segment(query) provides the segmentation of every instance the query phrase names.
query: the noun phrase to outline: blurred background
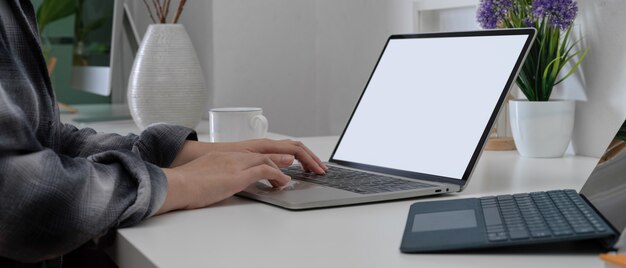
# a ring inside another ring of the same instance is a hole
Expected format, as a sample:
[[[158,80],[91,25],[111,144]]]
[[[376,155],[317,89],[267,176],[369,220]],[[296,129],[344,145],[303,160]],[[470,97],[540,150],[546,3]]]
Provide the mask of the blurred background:
[[[211,1],[188,1],[180,21],[186,28],[197,51],[210,92],[207,107],[247,106],[262,107],[270,122],[270,131],[293,136],[339,135],[363,89],[388,36],[392,34],[438,31],[471,30],[478,29],[475,17],[477,0],[209,0]],[[579,13],[575,29],[589,51],[581,69],[586,73],[583,85],[585,92],[572,94],[577,101],[576,122],[573,140],[577,154],[596,156],[602,155],[607,142],[621,124],[626,113],[626,77],[623,66],[626,66],[626,33],[618,27],[626,22],[626,0],[579,0]],[[72,15],[49,24],[44,31],[50,42],[52,52],[59,59],[52,79],[59,100],[70,104],[111,102],[111,98],[91,94],[71,89],[70,81],[76,17]],[[151,21],[141,0],[129,0],[128,2],[140,38]],[[32,0],[37,7],[44,0]],[[372,119],[372,131],[376,130],[376,122]]]

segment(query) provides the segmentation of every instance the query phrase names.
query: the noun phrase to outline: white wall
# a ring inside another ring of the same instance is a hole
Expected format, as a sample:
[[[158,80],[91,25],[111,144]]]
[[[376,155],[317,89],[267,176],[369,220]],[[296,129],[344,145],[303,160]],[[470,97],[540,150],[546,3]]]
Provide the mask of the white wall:
[[[395,33],[410,33],[413,29],[412,1],[406,0],[388,0],[384,1],[376,0],[318,0],[317,5],[317,12],[318,24],[316,32],[317,36],[316,67],[316,86],[318,101],[316,111],[318,124],[313,133],[324,135],[341,133],[364,87],[379,56],[388,36]],[[303,135],[309,134],[304,131]]]
[[[264,108],[270,122],[270,131],[296,136],[340,134],[366,82],[388,35],[395,33],[408,33],[413,31],[413,0],[207,0],[188,2],[181,21],[187,27],[205,72],[211,93],[208,107],[241,106],[256,106]],[[620,28],[626,18],[624,0],[580,0],[580,21],[585,43],[590,49],[583,66],[586,73],[587,101],[578,103],[576,124],[573,141],[577,154],[598,156],[626,113],[626,97],[624,69],[626,57],[623,47],[626,43],[625,32]],[[465,7],[442,13],[426,13],[421,19],[427,23],[437,23],[439,27],[428,26],[421,29],[426,31],[467,29],[468,24],[473,23],[473,13]],[[141,1],[131,1],[141,33],[149,23]],[[478,0],[458,0],[452,1],[420,0],[428,6],[448,5],[446,3],[474,3]]]
[[[388,35],[392,33],[406,33],[412,30],[411,0],[382,1],[378,0],[267,0],[263,1],[243,0],[213,0],[214,60],[213,105],[217,107],[224,106],[258,106],[263,108],[270,121],[270,131],[297,136],[340,134],[363,88]]]
[[[577,154],[593,156],[598,157],[602,155],[608,143],[626,118],[626,49],[626,31],[622,28],[626,21],[626,0],[578,0],[579,6],[579,21],[581,25],[584,45],[590,49],[582,65],[585,73],[587,101],[577,102],[576,115],[576,121],[573,140],[573,146]]]
[[[187,28],[198,54],[206,75],[211,98],[208,102],[208,107],[243,106],[253,106],[262,107],[270,122],[270,131],[296,136],[325,135],[338,135],[343,128],[364,86],[388,36],[394,33],[409,33],[413,30],[412,0],[249,0],[214,0],[210,1],[188,1],[181,21]],[[149,22],[142,1],[130,1],[142,35]]]
[[[214,107],[235,106],[251,106],[262,107],[270,123],[270,131],[293,135],[301,135],[314,132],[318,124],[315,112],[317,106],[315,49],[316,45],[316,26],[315,1],[303,0],[215,0],[213,8],[214,48],[214,81],[212,85],[214,89],[213,102]]]

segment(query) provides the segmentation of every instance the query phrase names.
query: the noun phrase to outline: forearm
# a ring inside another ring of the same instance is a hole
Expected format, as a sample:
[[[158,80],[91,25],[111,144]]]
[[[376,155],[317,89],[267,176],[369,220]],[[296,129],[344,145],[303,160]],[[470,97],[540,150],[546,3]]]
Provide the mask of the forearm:
[[[176,170],[167,168],[163,168],[162,170],[165,175],[167,179],[167,192],[165,200],[163,204],[154,216],[166,213],[171,211],[183,209],[187,207],[187,202],[184,198],[186,193],[186,186],[185,181],[182,174]]]
[[[130,152],[110,152],[93,156],[88,159],[61,156],[48,149],[37,152],[18,155],[14,152],[0,151],[0,200],[0,210],[3,214],[0,218],[0,256],[27,262],[39,261],[65,254],[80,245],[103,234],[110,229],[136,224],[158,210],[165,198],[166,188],[165,176],[158,167],[143,162]]]
[[[207,163],[201,164],[197,162],[183,167],[161,169],[167,178],[167,191],[164,203],[158,210],[154,216],[177,210],[202,208],[225,199],[242,190],[241,186],[248,185],[237,180],[237,178],[231,176],[224,172],[213,168],[213,172],[204,170],[196,165],[210,166],[211,164]],[[229,183],[220,182],[214,179],[216,177],[226,180]],[[240,185],[238,187],[233,185]]]
[[[216,149],[213,143],[207,143],[189,140],[188,140],[183,143],[176,157],[170,166],[172,168],[180,166],[192,161],[197,158],[204,154]],[[171,172],[164,169],[164,172]]]
[[[176,157],[170,166],[172,168],[180,166],[190,162],[210,152],[250,152],[247,150],[243,147],[241,142],[219,143],[205,142],[201,142],[192,140],[188,140],[183,143]]]

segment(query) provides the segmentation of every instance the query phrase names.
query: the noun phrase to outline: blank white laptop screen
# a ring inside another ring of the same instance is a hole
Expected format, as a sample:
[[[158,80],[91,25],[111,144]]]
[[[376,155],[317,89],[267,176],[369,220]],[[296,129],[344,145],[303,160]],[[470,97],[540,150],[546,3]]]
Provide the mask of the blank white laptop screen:
[[[379,62],[343,136],[332,159],[440,176],[456,179],[461,179],[478,144],[527,39],[527,35],[394,39],[390,40]]]

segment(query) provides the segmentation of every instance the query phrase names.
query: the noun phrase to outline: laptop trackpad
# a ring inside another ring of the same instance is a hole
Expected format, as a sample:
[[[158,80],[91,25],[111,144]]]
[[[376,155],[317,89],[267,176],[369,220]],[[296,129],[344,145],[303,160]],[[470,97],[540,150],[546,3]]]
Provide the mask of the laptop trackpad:
[[[306,182],[295,180],[291,180],[288,185],[280,189],[273,188],[266,180],[262,180],[250,186],[244,191],[255,196],[259,196],[276,200],[290,204],[305,204],[307,203],[341,199],[348,197],[360,197],[361,195],[347,191]]]
[[[270,192],[283,191],[287,191],[304,190],[313,188],[317,186],[316,184],[306,183],[296,180],[291,180],[287,185],[280,189],[274,188],[268,181],[264,179],[254,184],[254,187],[260,190]]]
[[[452,250],[479,245],[486,243],[486,235],[483,228],[485,225],[479,199],[464,199],[462,200],[452,200],[433,202],[419,202],[412,205],[409,213],[402,241],[401,250],[404,252],[423,252],[447,250]]]
[[[469,228],[473,228],[477,227],[476,214],[472,208],[467,210],[460,210],[440,212],[425,213],[415,214],[413,219],[412,232],[436,231],[441,230],[447,230]]]

